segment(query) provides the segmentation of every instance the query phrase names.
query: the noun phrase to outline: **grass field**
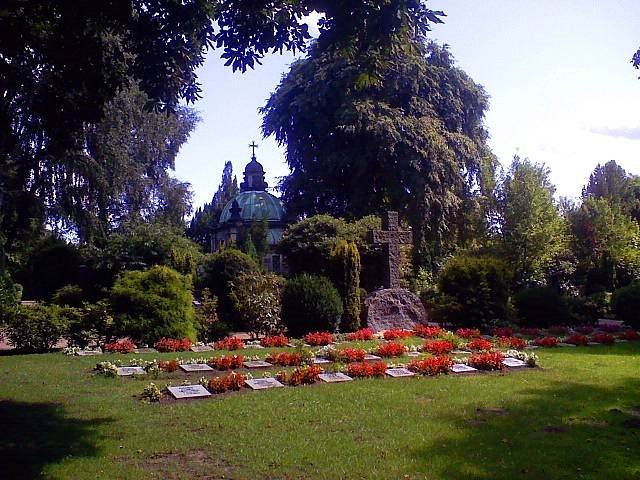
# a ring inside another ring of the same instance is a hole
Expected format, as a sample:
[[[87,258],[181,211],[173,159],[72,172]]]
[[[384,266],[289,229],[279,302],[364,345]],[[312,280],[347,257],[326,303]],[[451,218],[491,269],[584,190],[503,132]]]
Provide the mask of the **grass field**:
[[[460,377],[358,380],[345,384],[327,384],[254,392],[246,391],[223,395],[206,400],[147,405],[136,398],[150,380],[94,376],[91,371],[97,360],[112,360],[123,356],[69,357],[59,353],[0,357],[0,478],[15,479],[47,478],[66,479],[304,479],[640,479],[640,342],[610,346],[537,349],[543,369]],[[135,357],[175,358],[176,354],[148,354]]]

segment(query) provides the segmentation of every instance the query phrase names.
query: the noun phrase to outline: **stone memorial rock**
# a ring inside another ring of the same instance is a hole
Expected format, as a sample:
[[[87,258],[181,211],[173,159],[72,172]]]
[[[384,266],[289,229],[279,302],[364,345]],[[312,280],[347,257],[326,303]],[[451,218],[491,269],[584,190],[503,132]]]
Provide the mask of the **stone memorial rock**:
[[[137,366],[130,366],[126,367],[118,367],[117,370],[117,375],[120,376],[144,375],[147,373],[144,369],[144,368]]]
[[[212,351],[214,350],[212,346],[208,345],[194,345],[191,347],[191,351],[196,352],[203,352]]]
[[[251,388],[255,390],[259,390],[273,388],[280,388],[285,386],[275,378],[262,378],[260,379],[255,379],[245,380],[245,384]]]
[[[192,398],[197,398],[210,397],[212,394],[201,385],[187,385],[185,386],[173,386],[167,387],[168,391],[177,399]]]
[[[247,361],[243,363],[243,366],[249,369],[256,368],[267,368],[273,366],[271,363],[265,361],[259,360],[255,361]]]
[[[465,364],[453,364],[451,368],[451,372],[456,373],[469,373],[478,372],[478,370]]]
[[[364,361],[377,361],[381,360],[381,357],[376,355],[370,354],[366,354],[364,357]]]
[[[511,368],[526,367],[526,363],[523,361],[519,359],[508,357],[502,361],[502,364],[506,366]]]
[[[331,383],[336,383],[348,381],[352,381],[352,378],[341,372],[337,372],[335,373],[325,373],[319,375],[319,379],[324,382]]]
[[[390,368],[385,371],[385,372],[388,376],[396,378],[405,377],[411,377],[415,376],[415,373],[405,368]]]
[[[206,364],[181,364],[180,367],[184,372],[196,372],[209,371],[213,371],[213,368]]]

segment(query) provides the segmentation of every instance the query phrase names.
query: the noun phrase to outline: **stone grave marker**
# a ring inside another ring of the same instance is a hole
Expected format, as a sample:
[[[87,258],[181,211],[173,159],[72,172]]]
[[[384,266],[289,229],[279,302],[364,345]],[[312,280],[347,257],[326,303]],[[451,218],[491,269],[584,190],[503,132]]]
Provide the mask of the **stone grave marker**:
[[[183,371],[188,373],[192,372],[213,371],[213,368],[206,364],[180,364],[180,367]]]
[[[389,376],[394,378],[407,377],[411,377],[415,376],[415,373],[405,368],[390,368],[385,371],[385,373]]]
[[[130,366],[126,367],[118,367],[117,370],[117,375],[120,376],[144,375],[147,373],[144,369],[144,368],[137,366]]]
[[[192,398],[197,398],[208,397],[212,394],[201,385],[185,385],[183,386],[172,386],[168,387],[169,392],[177,399]]]
[[[596,342],[588,342],[587,345],[594,346],[602,345],[600,343]]]
[[[410,353],[409,351],[407,355],[410,357],[417,357],[421,355],[421,352],[415,351],[411,351]]]
[[[471,351],[461,350],[455,350],[451,352],[451,353],[455,355],[469,355],[473,353]]]
[[[376,355],[370,354],[366,354],[364,357],[364,361],[377,361],[381,360],[381,357]]]
[[[77,353],[78,356],[90,356],[101,355],[104,353],[100,350],[79,350]]]
[[[262,378],[260,379],[253,379],[245,380],[245,382],[248,386],[254,390],[259,390],[273,388],[280,388],[285,386],[275,378]]]
[[[247,369],[258,368],[267,368],[273,366],[271,363],[261,360],[257,360],[255,361],[247,361],[243,363],[244,367],[249,368]]]
[[[138,348],[134,349],[134,353],[140,354],[147,353],[158,353],[158,350],[154,348],[146,347],[141,347],[143,348]]]
[[[213,351],[214,350],[212,346],[208,345],[194,345],[191,347],[191,351],[198,353],[201,352]]]
[[[247,344],[246,343],[245,348],[264,349],[265,347],[259,344]]]
[[[508,357],[502,361],[502,364],[506,366],[511,368],[526,367],[526,363],[523,361],[519,359]]]
[[[469,366],[465,364],[462,364],[458,363],[451,366],[451,372],[456,373],[469,373],[478,372],[478,369]]]
[[[557,344],[559,345],[557,346],[562,347],[575,347],[577,346],[573,344],[563,343],[562,342]]]
[[[324,358],[314,358],[313,363],[315,365],[320,365],[333,363],[331,361]]]
[[[319,375],[319,379],[327,383],[336,383],[348,381],[352,381],[352,378],[343,373],[339,372],[333,373],[324,373]]]

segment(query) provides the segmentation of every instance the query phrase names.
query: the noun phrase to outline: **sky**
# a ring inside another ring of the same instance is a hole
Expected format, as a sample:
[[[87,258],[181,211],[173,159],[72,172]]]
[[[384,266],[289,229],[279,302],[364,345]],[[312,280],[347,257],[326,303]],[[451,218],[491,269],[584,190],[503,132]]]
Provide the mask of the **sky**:
[[[640,175],[640,71],[633,69],[629,60],[640,45],[640,0],[429,0],[428,7],[446,12],[445,25],[434,25],[431,37],[440,43],[448,44],[458,66],[485,88],[491,99],[485,122],[490,135],[489,144],[503,166],[507,167],[514,154],[548,165],[557,196],[577,197],[597,164],[613,159],[629,172]],[[294,59],[291,53],[269,56],[253,71],[234,73],[219,57],[222,52],[212,51],[198,73],[203,97],[195,105],[202,119],[189,141],[181,150],[176,162],[176,177],[191,183],[194,194],[194,209],[210,200],[219,183],[224,162],[231,159],[239,181],[250,156],[249,144],[254,140],[259,144],[256,154],[266,171],[268,184],[275,187],[277,178],[288,174],[283,147],[278,146],[273,138],[263,139],[260,133],[261,118],[258,109],[263,106]]]

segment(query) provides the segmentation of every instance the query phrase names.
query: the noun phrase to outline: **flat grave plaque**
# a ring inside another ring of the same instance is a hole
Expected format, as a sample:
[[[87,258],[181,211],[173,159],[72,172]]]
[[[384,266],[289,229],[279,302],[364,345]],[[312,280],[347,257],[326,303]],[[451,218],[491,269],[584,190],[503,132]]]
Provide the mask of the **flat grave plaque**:
[[[265,361],[259,360],[256,361],[247,361],[243,363],[244,367],[249,368],[247,369],[256,368],[266,368],[274,366],[270,363]]]
[[[191,347],[191,351],[196,352],[203,352],[212,351],[214,350],[212,346],[208,345],[194,345]]]
[[[352,378],[340,372],[334,373],[326,373],[318,375],[321,381],[328,383],[336,383],[340,382],[351,381]]]
[[[78,357],[79,356],[90,356],[101,355],[104,353],[100,350],[81,350],[77,352]]]
[[[615,342],[618,343],[628,343],[628,340],[624,339],[616,339]]]
[[[469,373],[476,372],[479,370],[477,369],[469,366],[465,364],[461,364],[460,363],[452,365],[451,370],[454,373]]]
[[[514,368],[521,367],[526,367],[526,363],[523,361],[519,359],[508,357],[502,361],[502,364],[508,367]]]
[[[169,392],[177,399],[192,398],[197,398],[208,397],[212,394],[201,385],[186,385],[184,386],[176,386],[168,387]]]
[[[588,342],[587,345],[595,346],[600,345],[601,345],[600,343],[596,342]]]
[[[273,388],[280,388],[285,386],[275,378],[262,378],[260,379],[255,379],[245,380],[245,382],[248,386],[254,390],[257,390]]]
[[[557,344],[559,345],[557,346],[562,347],[575,347],[577,346],[573,344],[563,343],[562,342]]]
[[[136,366],[130,366],[128,367],[118,367],[117,370],[117,375],[120,376],[144,375],[145,376],[146,372],[142,367]]]
[[[417,357],[421,355],[421,352],[413,351],[412,352],[408,352],[408,356],[411,357]]]
[[[196,372],[209,371],[213,371],[213,368],[206,364],[181,364],[180,367],[184,372]]]
[[[376,361],[381,360],[381,357],[376,355],[370,354],[366,354],[364,357],[364,361]]]
[[[140,354],[147,353],[158,353],[158,350],[154,349],[156,348],[146,347],[141,347],[143,348],[138,348],[134,349],[134,353]]]
[[[529,345],[524,348],[527,350],[532,350],[540,348],[539,346],[535,345]]]
[[[394,378],[407,377],[411,377],[415,376],[415,373],[405,368],[390,368],[385,371],[385,373],[389,376]]]
[[[259,344],[247,344],[246,343],[245,348],[264,349],[265,347]]]
[[[313,363],[313,364],[317,365],[330,364],[331,362],[331,361],[324,358],[314,358]]]
[[[470,355],[472,352],[464,350],[455,350],[451,352],[451,353],[455,355]]]

